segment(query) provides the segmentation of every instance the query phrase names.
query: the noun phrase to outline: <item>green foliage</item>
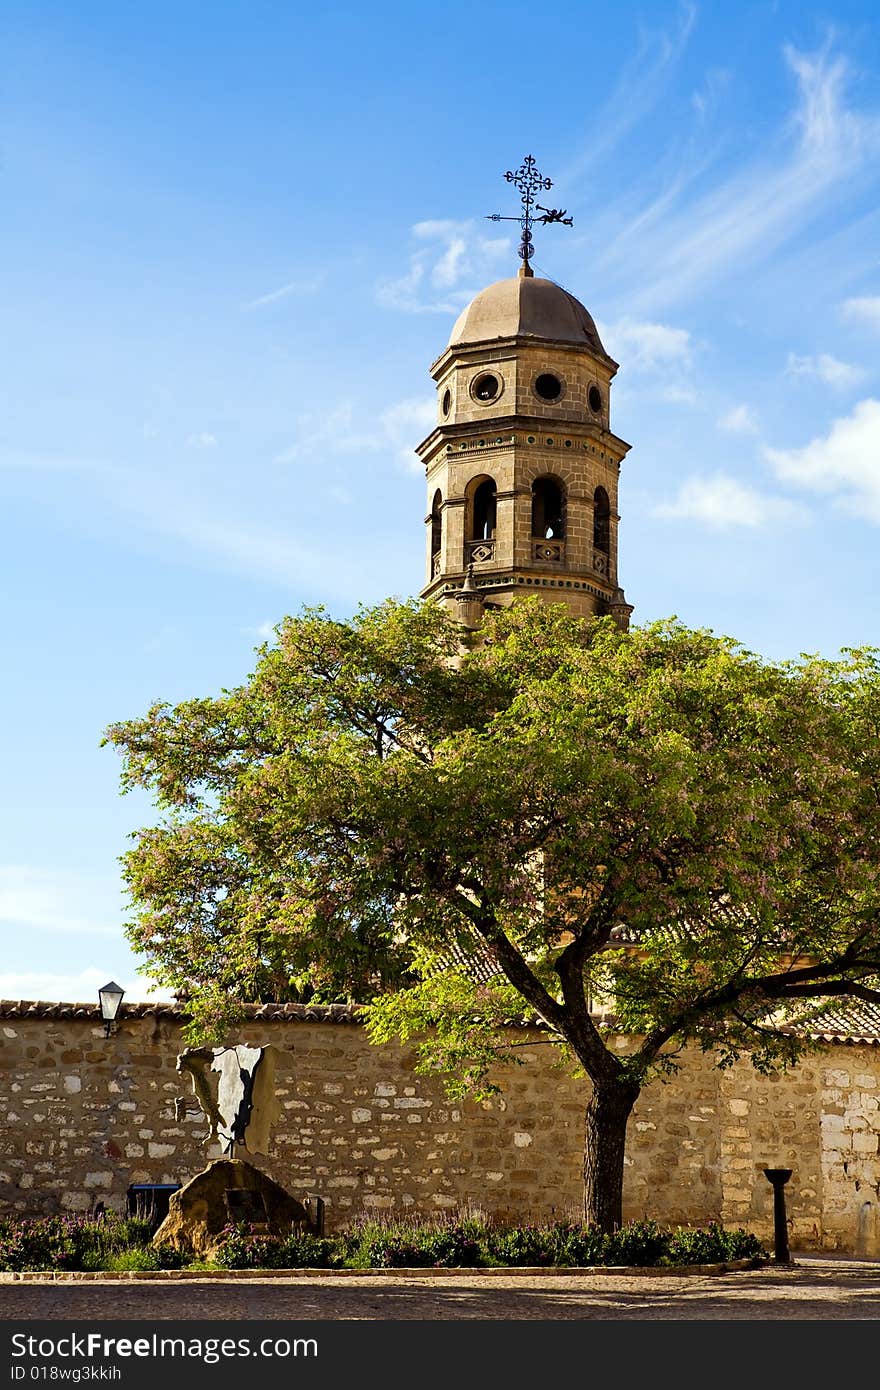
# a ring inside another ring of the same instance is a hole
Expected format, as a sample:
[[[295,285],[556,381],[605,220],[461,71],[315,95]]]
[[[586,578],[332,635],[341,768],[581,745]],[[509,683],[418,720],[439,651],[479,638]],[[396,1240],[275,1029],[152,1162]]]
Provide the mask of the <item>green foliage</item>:
[[[609,1246],[606,1250],[603,1263],[629,1265],[652,1265],[658,1263],[667,1251],[669,1239],[668,1234],[662,1230],[652,1221],[634,1221],[614,1232],[609,1238]]]
[[[504,1267],[693,1264],[766,1257],[767,1253],[755,1236],[743,1230],[729,1231],[714,1223],[705,1228],[664,1231],[651,1222],[633,1222],[608,1235],[594,1225],[576,1222],[557,1222],[519,1226],[496,1225],[477,1213],[447,1218],[364,1217],[347,1231],[326,1239],[296,1230],[285,1236],[268,1236],[244,1222],[225,1226],[209,1260],[189,1261],[169,1247],[152,1247],[145,1223],[109,1216],[96,1221],[79,1218],[7,1218],[0,1221],[0,1270],[36,1270],[153,1271],[177,1269],[401,1268],[408,1267]]]
[[[91,1264],[90,1268],[99,1269],[109,1272],[154,1271],[170,1267],[162,1262],[157,1252],[150,1247],[134,1247],[127,1250],[121,1250],[109,1255],[99,1264]]]
[[[0,1269],[15,1270],[158,1268],[175,1268],[180,1266],[182,1258],[168,1247],[155,1252],[150,1246],[151,1226],[147,1220],[121,1216],[108,1211],[100,1217],[58,1216],[40,1218],[0,1218]]]
[[[741,1229],[730,1231],[713,1222],[706,1228],[669,1231],[650,1221],[632,1221],[609,1233],[592,1224],[571,1221],[507,1227],[488,1224],[479,1234],[480,1264],[565,1267],[682,1265],[721,1262],[744,1259],[766,1259],[768,1253],[756,1236]]]
[[[513,1226],[497,1225],[479,1214],[446,1218],[363,1217],[347,1231],[323,1241],[310,1236],[271,1237],[242,1224],[227,1227],[214,1252],[215,1265],[226,1268],[341,1267],[367,1269],[435,1267],[576,1267],[621,1265],[644,1266],[704,1263],[766,1258],[767,1252],[755,1236],[742,1230],[729,1231],[712,1222],[707,1228],[664,1230],[652,1221],[632,1222],[608,1234],[595,1225],[571,1221]]]
[[[720,1262],[736,1259],[766,1257],[766,1251],[755,1237],[743,1231],[729,1232],[714,1223],[705,1229],[670,1232],[651,1222],[632,1222],[611,1233],[604,1233],[595,1225],[571,1221],[515,1226],[496,1225],[480,1215],[448,1218],[364,1217],[346,1232],[319,1243],[321,1259],[291,1260],[286,1240],[254,1234],[244,1227],[229,1228],[222,1248],[216,1248],[217,1263],[228,1268],[279,1268],[305,1264],[346,1268],[489,1267],[577,1267],[623,1265],[644,1266]]]
[[[398,1039],[411,1045],[416,1057],[415,1071],[422,1075],[439,1074],[451,1098],[461,1100],[469,1096],[479,1100],[491,1097],[501,1089],[489,1076],[490,1067],[502,1056],[513,1066],[521,1059],[504,1041],[504,1026],[512,1019],[521,1019],[524,1013],[522,996],[500,976],[488,984],[478,984],[454,968],[435,975],[426,961],[427,978],[405,989],[380,995],[362,1011],[370,1042],[380,1044]],[[416,956],[416,968],[424,963]]]
[[[666,1262],[679,1265],[714,1263],[733,1260],[767,1258],[768,1252],[755,1235],[740,1228],[729,1230],[711,1222],[706,1228],[679,1228],[669,1237],[665,1253]]]
[[[293,1232],[282,1237],[269,1235],[257,1231],[248,1223],[241,1222],[228,1224],[223,1230],[212,1252],[214,1266],[231,1269],[266,1268],[326,1268],[335,1263],[332,1243],[307,1232]]]
[[[794,1061],[803,1043],[786,1026],[809,1001],[870,983],[880,967],[880,941],[874,905],[879,884],[876,721],[880,714],[880,657],[873,651],[848,652],[838,661],[765,662],[729,639],[667,621],[622,634],[609,619],[588,623],[533,598],[489,615],[481,641],[457,659],[461,630],[435,604],[387,603],[340,623],[317,609],[284,621],[246,684],[217,698],[154,706],[145,717],[111,726],[105,738],[124,754],[123,785],[151,788],[166,819],[139,832],[124,865],[136,912],[129,936],[164,983],[191,995],[192,1036],[217,1036],[242,1000],[293,997],[375,999],[369,1027],[375,1039],[433,1030],[433,1054],[422,1061],[479,1090],[505,1047],[498,1024],[514,1010],[532,1012],[595,1073],[600,1051],[583,1040],[584,995],[612,999],[621,1024],[645,1040],[620,1067],[640,1084],[690,1040],[731,1061],[744,1050],[765,1068]],[[611,933],[621,921],[640,949],[626,949]],[[811,974],[791,968],[809,958]]]
[[[78,1251],[78,1223],[72,1218],[51,1217],[26,1219],[0,1218],[0,1269],[9,1271],[66,1269],[74,1267]]]
[[[595,1227],[576,1223],[553,1223],[490,1230],[486,1243],[487,1254],[493,1263],[505,1266],[588,1266],[608,1263],[606,1256],[613,1238]]]
[[[341,1240],[343,1261],[347,1266],[355,1268],[432,1267],[472,1267],[485,1263],[484,1252],[487,1228],[481,1218],[469,1217],[464,1219],[427,1221],[417,1218],[367,1218],[357,1223]]]
[[[388,602],[342,623],[315,609],[284,621],[245,684],[216,698],[153,706],[144,717],[110,726],[105,738],[123,754],[123,786],[150,789],[164,819],[138,832],[124,863],[135,913],[128,934],[151,974],[189,998],[189,1041],[217,1040],[239,1016],[243,1000],[304,998],[365,1001],[370,1037],[410,1041],[420,1070],[441,1072],[455,1094],[489,1095],[499,1085],[496,1064],[517,1059],[506,1020],[529,1018],[604,1092],[604,1119],[591,1136],[607,1200],[589,1207],[609,1231],[619,1221],[623,1146],[616,1134],[642,1085],[675,1069],[684,1046],[698,1046],[728,1066],[744,1054],[765,1071],[792,1064],[811,1043],[799,1025],[806,1012],[850,994],[879,999],[880,957],[880,651],[846,650],[838,660],[765,661],[730,639],[668,621],[621,633],[609,618],[589,623],[535,597],[488,613],[479,640],[462,647],[463,631],[438,604]],[[623,1053],[607,1046],[595,1004],[612,1010],[634,1044]]]

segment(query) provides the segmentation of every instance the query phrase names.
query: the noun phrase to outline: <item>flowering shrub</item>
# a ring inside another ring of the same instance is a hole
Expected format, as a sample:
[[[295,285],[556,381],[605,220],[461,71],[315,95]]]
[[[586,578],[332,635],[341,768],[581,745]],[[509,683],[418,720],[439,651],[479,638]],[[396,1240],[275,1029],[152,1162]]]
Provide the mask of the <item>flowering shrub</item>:
[[[629,1265],[645,1266],[718,1262],[734,1259],[766,1257],[767,1253],[756,1237],[744,1231],[726,1231],[715,1223],[701,1230],[669,1232],[650,1221],[628,1223],[612,1234],[602,1233],[597,1227],[574,1221],[498,1227],[480,1216],[457,1221],[379,1220],[373,1218],[357,1223],[346,1235],[337,1238],[342,1248],[342,1262],[349,1267],[457,1266],[555,1267]]]
[[[0,1219],[0,1268],[13,1271],[30,1270],[54,1270],[74,1267],[78,1246],[76,1237],[78,1224],[75,1218],[61,1217],[19,1219]]]
[[[605,1235],[595,1227],[576,1223],[554,1223],[488,1230],[486,1244],[487,1252],[493,1263],[510,1266],[580,1266],[611,1263],[607,1256],[613,1238]]]
[[[333,1242],[315,1236],[310,1233],[293,1231],[283,1237],[268,1235],[256,1230],[249,1223],[230,1223],[223,1229],[213,1251],[213,1260],[219,1267],[233,1269],[258,1268],[325,1268],[338,1261],[333,1261]]]
[[[658,1264],[666,1254],[670,1237],[668,1232],[662,1230],[652,1221],[635,1221],[623,1226],[610,1237],[604,1264],[649,1266]]]
[[[432,1219],[364,1217],[342,1233],[326,1239],[299,1230],[273,1237],[245,1222],[225,1226],[212,1252],[212,1265],[228,1269],[457,1267],[547,1267],[699,1264],[768,1257],[759,1239],[743,1229],[727,1230],[715,1222],[701,1228],[665,1230],[652,1221],[632,1222],[610,1235],[577,1221],[497,1226],[481,1215]],[[115,1271],[175,1269],[186,1265],[186,1258],[169,1246],[153,1247],[149,1220],[123,1217],[110,1213],[97,1217],[0,1218],[0,1271],[100,1270]]]
[[[505,1228],[488,1233],[486,1244],[487,1253],[494,1263],[506,1266],[536,1266],[558,1264],[556,1244],[552,1228],[531,1226]]]
[[[43,1271],[73,1269],[90,1270],[133,1268],[179,1268],[183,1258],[164,1246],[158,1251],[150,1246],[151,1224],[145,1219],[121,1217],[111,1211],[98,1218],[75,1216],[56,1216],[41,1218],[0,1218],[0,1271]],[[138,1251],[142,1263],[124,1263]]]
[[[355,1224],[342,1238],[345,1264],[355,1268],[444,1267],[472,1267],[485,1263],[484,1250],[487,1227],[484,1219],[471,1217],[460,1220],[386,1219],[365,1218]]]
[[[666,1253],[669,1264],[691,1264],[712,1263],[727,1260],[766,1257],[767,1253],[757,1237],[741,1228],[728,1231],[713,1221],[706,1228],[678,1229],[669,1238]]]

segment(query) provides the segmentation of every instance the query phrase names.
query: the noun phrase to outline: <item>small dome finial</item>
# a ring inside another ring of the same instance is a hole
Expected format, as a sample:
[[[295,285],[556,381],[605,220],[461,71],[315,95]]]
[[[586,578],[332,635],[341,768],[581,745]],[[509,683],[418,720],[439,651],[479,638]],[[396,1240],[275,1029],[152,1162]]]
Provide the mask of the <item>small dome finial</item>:
[[[468,563],[464,582],[461,587],[461,592],[470,594],[476,591],[477,587],[475,581],[473,561]]]

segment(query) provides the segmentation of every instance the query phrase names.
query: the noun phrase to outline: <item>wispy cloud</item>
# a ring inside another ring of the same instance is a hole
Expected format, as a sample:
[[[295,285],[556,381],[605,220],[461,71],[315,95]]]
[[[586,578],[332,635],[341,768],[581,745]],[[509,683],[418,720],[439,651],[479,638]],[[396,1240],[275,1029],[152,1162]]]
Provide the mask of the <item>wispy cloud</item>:
[[[653,514],[667,519],[696,521],[714,529],[730,529],[738,527],[756,528],[784,520],[791,521],[803,517],[803,511],[794,503],[784,498],[765,494],[726,475],[719,473],[709,477],[692,477],[682,484],[676,497],[672,501],[656,505]]]
[[[833,495],[838,504],[876,523],[880,523],[880,401],[869,398],[859,402],[850,415],[835,419],[826,435],[814,439],[803,448],[783,449],[766,447],[764,452],[766,459],[780,479],[816,493]]]
[[[314,592],[319,588],[328,598],[348,600],[363,587],[363,575],[359,558],[351,554],[334,554],[333,564],[328,566],[326,546],[286,529],[277,529],[257,521],[209,515],[202,510],[182,503],[162,513],[161,523],[166,532],[184,540],[189,547],[215,557],[225,566],[278,583],[286,587]]]
[[[880,296],[873,297],[854,297],[846,299],[841,307],[842,317],[846,320],[880,332]]]
[[[344,402],[328,415],[305,415],[300,418],[300,435],[273,459],[276,464],[291,464],[319,453],[349,453],[359,451],[393,451],[394,457],[417,470],[422,466],[413,453],[414,447],[436,422],[437,406],[434,398],[406,398],[390,405],[380,412],[374,430],[357,429],[355,421],[358,417],[353,402]]]
[[[411,313],[432,312],[455,313],[489,281],[497,278],[499,266],[506,259],[513,266],[510,237],[489,236],[477,221],[430,220],[414,224],[411,235],[416,244],[410,255],[408,270],[401,276],[384,280],[376,288],[376,299],[383,307]]]
[[[342,400],[333,410],[317,413],[308,412],[301,415],[297,421],[298,435],[272,459],[275,464],[289,464],[318,453],[346,453],[378,447],[376,432],[364,429],[360,423],[363,418],[363,412],[358,412],[354,400]]]
[[[834,389],[844,389],[858,386],[865,380],[868,374],[864,368],[844,362],[824,352],[816,355],[799,356],[790,352],[788,357],[786,369],[787,374],[798,377],[816,378]]]
[[[706,71],[703,82],[700,87],[691,94],[691,105],[702,119],[707,119],[713,115],[720,103],[723,94],[729,85],[731,77],[729,69],[711,68]]]
[[[291,296],[303,296],[316,293],[323,285],[326,279],[326,274],[322,272],[312,276],[292,280],[278,288],[245,303],[242,308],[248,310],[270,304]]]
[[[757,422],[751,409],[745,403],[730,409],[719,418],[718,423],[719,428],[727,432],[744,435],[756,435],[759,431]]]
[[[415,446],[433,428],[437,420],[437,407],[435,399],[409,398],[401,401],[389,407],[381,414],[380,419],[385,438],[396,448],[398,458],[410,469],[417,472],[422,471],[423,465],[414,451]]]
[[[564,188],[573,185],[614,151],[628,133],[654,109],[660,99],[686,48],[698,15],[696,3],[681,3],[668,26],[661,29],[641,28],[634,53],[624,65],[609,98],[598,111],[591,114],[589,139],[582,150],[559,174],[559,182]]]
[[[688,300],[708,284],[741,272],[744,263],[753,267],[767,259],[827,207],[830,192],[851,182],[856,174],[867,169],[871,175],[880,151],[880,118],[875,112],[857,110],[847,103],[849,64],[827,46],[810,55],[787,45],[783,56],[797,86],[797,101],[786,124],[771,145],[771,152],[744,164],[697,196],[685,198],[688,181],[677,174],[670,196],[661,202],[660,214],[647,219],[640,209],[609,243],[602,263],[631,276],[633,265],[651,268],[641,287],[630,290],[629,301],[642,314]]]
[[[120,936],[125,909],[118,881],[28,865],[0,865],[0,921],[19,931],[42,930],[102,936]]]
[[[206,431],[190,434],[187,438],[187,445],[194,448],[204,449],[214,447],[217,443],[217,439],[215,435]]]
[[[659,399],[670,404],[685,405],[695,405],[699,400],[699,394],[693,386],[681,383],[669,383],[660,387],[657,393]]]
[[[613,323],[599,325],[599,330],[604,344],[613,357],[626,362],[627,369],[652,371],[675,365],[688,365],[692,355],[692,340],[688,330],[656,322],[640,321],[624,316]]]

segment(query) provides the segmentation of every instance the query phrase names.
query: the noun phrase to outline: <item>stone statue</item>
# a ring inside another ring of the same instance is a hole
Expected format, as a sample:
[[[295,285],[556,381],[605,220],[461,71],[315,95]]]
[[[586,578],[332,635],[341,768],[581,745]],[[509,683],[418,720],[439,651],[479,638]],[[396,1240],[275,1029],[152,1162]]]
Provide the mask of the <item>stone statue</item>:
[[[272,1045],[187,1048],[177,1057],[177,1071],[190,1074],[193,1090],[210,1125],[210,1141],[220,1141],[224,1156],[215,1159],[170,1197],[168,1214],[153,1236],[154,1245],[169,1244],[192,1256],[208,1256],[229,1223],[246,1222],[252,1231],[282,1236],[296,1229],[323,1234],[323,1198],[310,1196],[307,1207],[254,1164],[236,1154],[237,1146],[253,1153],[267,1153],[270,1128],[281,1110],[275,1095],[276,1061],[287,1054]]]
[[[233,1156],[237,1145],[253,1153],[267,1153],[270,1128],[278,1116],[280,1108],[275,1095],[275,1070],[280,1050],[273,1046],[240,1046],[189,1048],[177,1056],[177,1071],[190,1073],[194,1092],[209,1122],[211,1140],[219,1140],[224,1154]]]

